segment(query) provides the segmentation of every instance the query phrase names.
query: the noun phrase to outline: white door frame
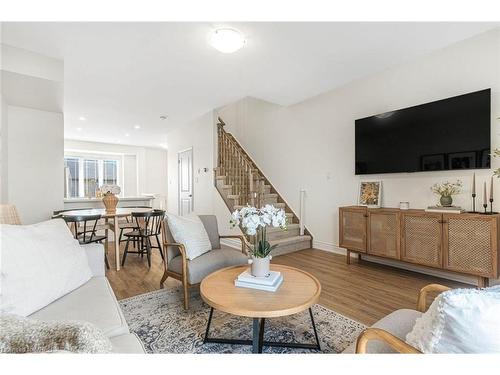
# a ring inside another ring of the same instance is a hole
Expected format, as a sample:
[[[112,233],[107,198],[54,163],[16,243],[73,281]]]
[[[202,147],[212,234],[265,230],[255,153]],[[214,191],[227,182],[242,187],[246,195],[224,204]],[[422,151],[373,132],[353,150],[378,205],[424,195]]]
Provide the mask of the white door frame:
[[[181,177],[180,164],[180,154],[185,152],[187,151],[191,151],[191,191],[191,211],[195,210],[194,209],[194,154],[193,147],[189,147],[189,148],[184,149],[177,152],[178,158],[178,177],[177,175],[178,185],[177,189],[178,195],[178,214],[180,217],[181,213],[181,182],[180,175]]]

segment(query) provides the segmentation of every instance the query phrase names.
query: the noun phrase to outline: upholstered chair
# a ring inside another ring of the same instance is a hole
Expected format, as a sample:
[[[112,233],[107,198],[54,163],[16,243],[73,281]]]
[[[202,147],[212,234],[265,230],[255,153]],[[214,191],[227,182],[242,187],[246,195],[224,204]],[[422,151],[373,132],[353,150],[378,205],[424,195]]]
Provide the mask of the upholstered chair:
[[[406,336],[413,328],[417,319],[427,310],[427,297],[429,293],[440,293],[451,289],[447,287],[437,284],[430,284],[421,289],[418,298],[416,310],[410,309],[402,309],[394,311],[377,322],[373,326],[366,329],[360,334],[356,342],[347,347],[343,353],[347,354],[360,353],[358,354],[370,353],[374,354],[395,353],[402,353],[409,354],[420,353],[420,351],[404,341]]]
[[[164,282],[169,276],[182,282],[184,293],[184,308],[189,309],[189,288],[200,284],[204,277],[217,270],[226,267],[247,264],[248,258],[247,250],[245,244],[246,240],[243,235],[229,235],[223,236],[219,235],[216,215],[199,215],[207,233],[211,244],[212,249],[206,253],[192,260],[187,260],[184,244],[175,242],[168,227],[167,219],[163,221],[164,261],[164,274],[159,285],[162,287]],[[233,238],[241,240],[241,249],[236,249],[222,245],[219,240],[223,238]]]
[[[21,221],[19,216],[15,205],[6,204],[2,204],[1,206],[0,204],[0,224],[2,224],[21,225]]]

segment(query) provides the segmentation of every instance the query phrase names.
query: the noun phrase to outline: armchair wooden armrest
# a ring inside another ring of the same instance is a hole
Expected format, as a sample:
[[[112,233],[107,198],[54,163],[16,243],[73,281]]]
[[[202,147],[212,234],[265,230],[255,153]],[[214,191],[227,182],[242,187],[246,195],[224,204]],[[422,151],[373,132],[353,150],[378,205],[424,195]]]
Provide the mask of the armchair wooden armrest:
[[[244,235],[221,235],[218,237],[222,239],[227,238],[229,238],[240,239],[241,243],[241,247],[242,253],[243,253],[248,256],[248,253],[247,246],[251,246],[250,245]]]
[[[384,330],[377,328],[367,328],[360,334],[357,340],[356,347],[356,354],[365,354],[366,352],[367,345],[370,340],[378,340],[383,342],[391,347],[395,350],[400,353],[409,354],[417,354],[421,353],[420,351],[405,342],[399,338]]]
[[[427,303],[426,304],[427,298],[427,296],[429,292],[438,292],[440,293],[451,289],[451,288],[438,284],[429,284],[420,290],[417,302],[417,310],[421,312],[425,312]]]

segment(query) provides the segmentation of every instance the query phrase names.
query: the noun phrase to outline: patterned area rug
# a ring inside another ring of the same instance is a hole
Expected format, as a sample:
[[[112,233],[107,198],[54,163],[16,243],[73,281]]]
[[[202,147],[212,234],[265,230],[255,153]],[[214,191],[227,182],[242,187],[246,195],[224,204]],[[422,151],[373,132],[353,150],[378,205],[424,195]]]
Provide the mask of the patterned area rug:
[[[182,292],[180,288],[171,288],[148,293],[119,301],[131,330],[138,335],[149,353],[251,353],[251,347],[243,345],[228,345],[212,343],[203,344],[204,336],[210,308],[204,303],[196,290],[191,290],[190,310],[184,311],[182,303]],[[323,353],[340,353],[353,341],[366,326],[320,305],[314,305],[313,311]],[[305,312],[282,318],[266,319],[265,340],[275,341],[314,343],[314,335],[311,324],[309,313]],[[250,339],[252,334],[252,319],[235,316],[214,310],[210,333],[210,337],[227,338]],[[271,347],[263,347],[263,353],[317,353],[317,350]]]

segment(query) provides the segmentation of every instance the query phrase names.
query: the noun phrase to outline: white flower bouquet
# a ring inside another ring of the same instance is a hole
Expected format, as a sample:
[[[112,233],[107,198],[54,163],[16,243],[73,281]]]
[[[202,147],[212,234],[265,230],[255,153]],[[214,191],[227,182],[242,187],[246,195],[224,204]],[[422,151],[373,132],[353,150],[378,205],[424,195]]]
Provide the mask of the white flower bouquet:
[[[268,204],[259,209],[249,206],[247,206],[233,212],[230,222],[233,227],[241,225],[242,227],[248,235],[256,235],[256,243],[251,247],[249,247],[250,253],[254,258],[266,258],[276,246],[276,245],[271,246],[266,237],[266,230],[267,226],[278,227],[286,231],[287,221],[285,211],[275,207],[272,205]]]
[[[118,185],[110,184],[104,184],[103,186],[102,184],[100,191],[104,194],[110,193],[114,195],[119,195],[121,191],[121,189]]]

